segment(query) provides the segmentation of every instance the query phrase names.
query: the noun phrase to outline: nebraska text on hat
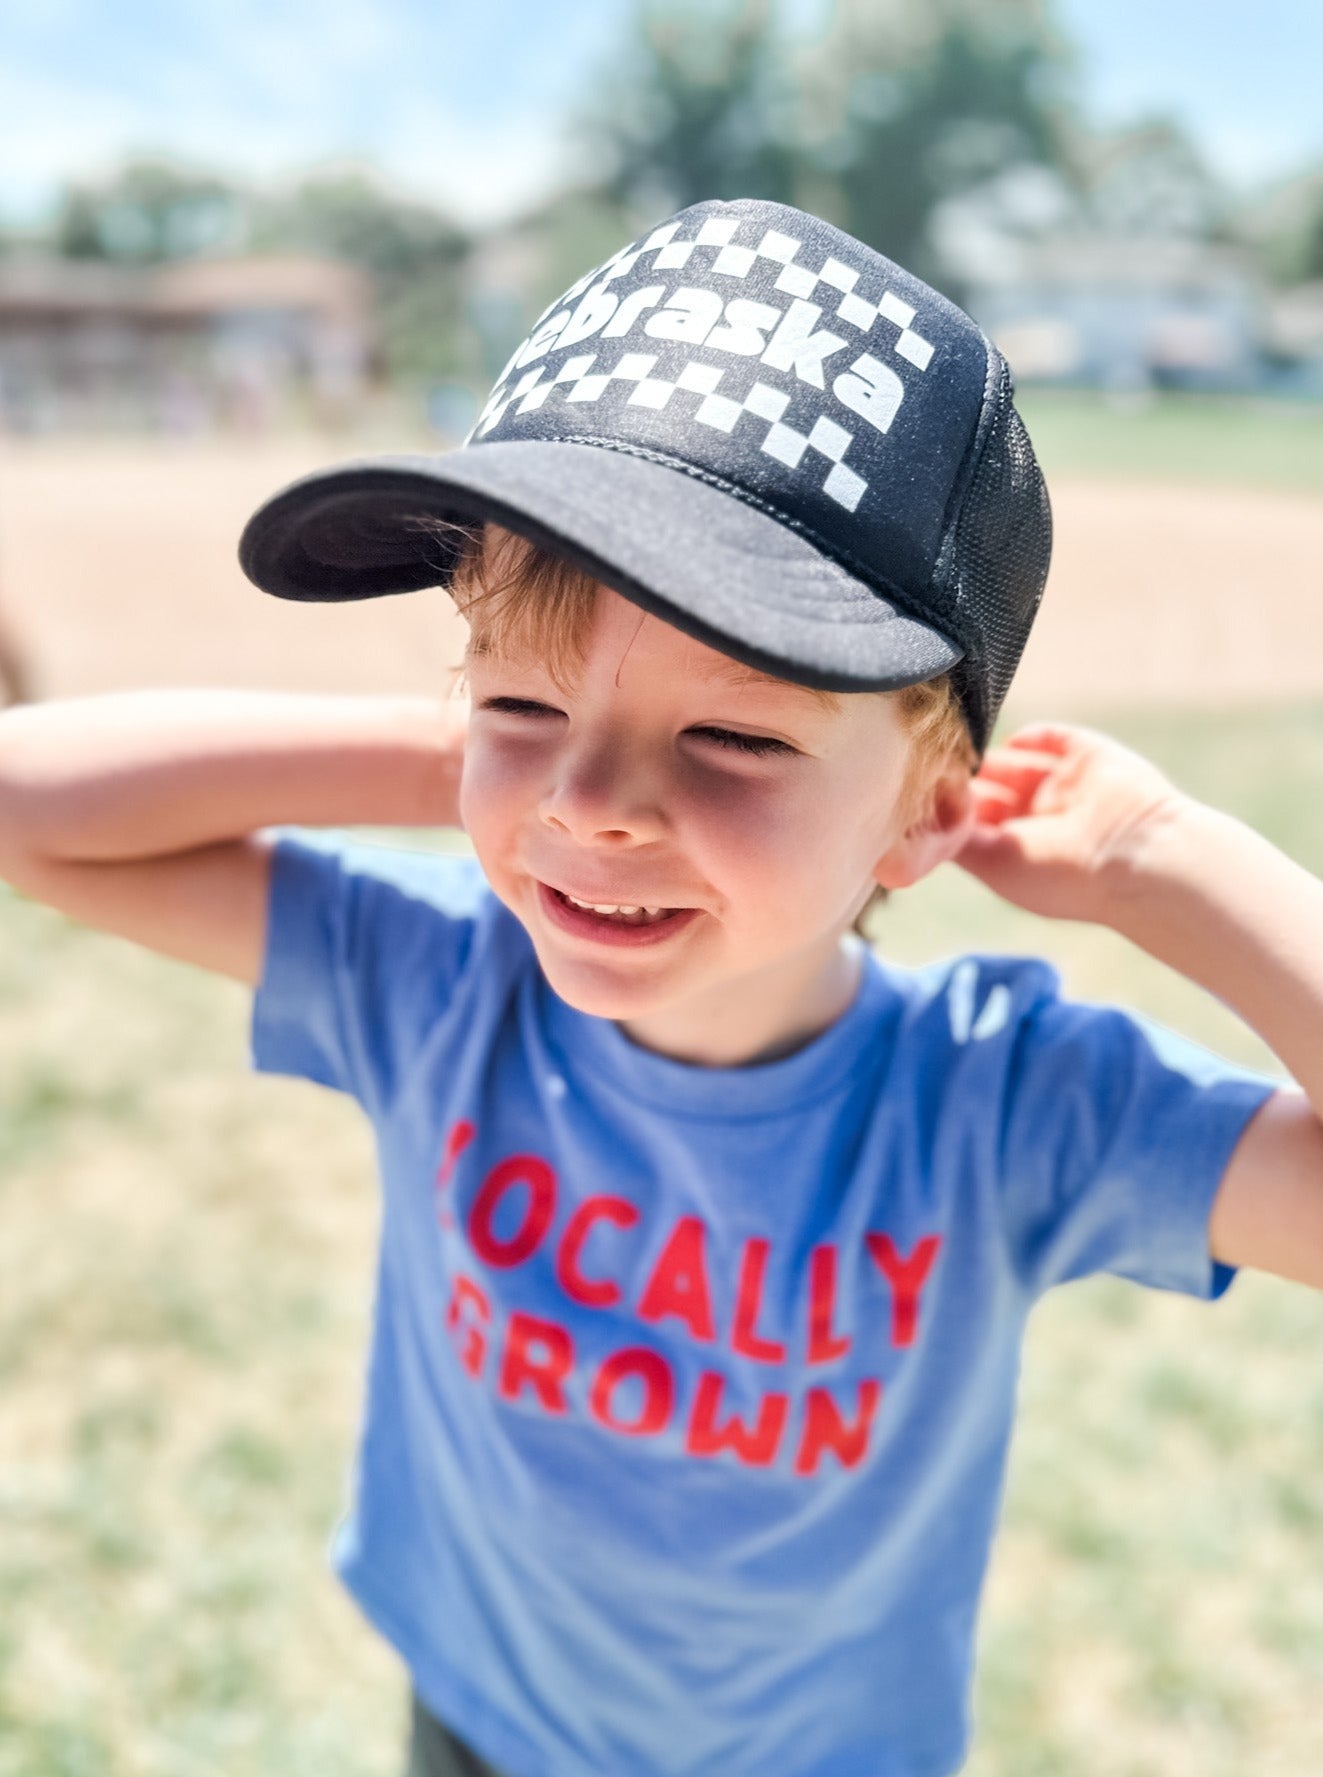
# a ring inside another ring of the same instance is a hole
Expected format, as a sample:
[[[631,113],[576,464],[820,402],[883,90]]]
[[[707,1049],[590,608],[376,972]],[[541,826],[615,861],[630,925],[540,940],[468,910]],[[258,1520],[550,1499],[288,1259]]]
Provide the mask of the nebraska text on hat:
[[[911,327],[916,310],[886,289],[869,301],[858,291],[860,273],[832,255],[815,271],[797,262],[803,243],[775,229],[763,229],[755,246],[734,245],[741,218],[708,217],[692,241],[677,241],[678,222],[657,230],[640,246],[624,249],[572,288],[538,323],[502,373],[474,429],[473,438],[483,438],[506,419],[540,409],[553,395],[574,404],[598,401],[610,391],[630,387],[627,404],[661,411],[678,394],[701,396],[690,421],[728,433],[747,415],[768,423],[759,449],[794,470],[810,448],[831,461],[822,490],[850,512],[856,508],[869,483],[843,462],[854,434],[821,411],[805,431],[784,423],[790,393],[760,379],[739,394],[718,390],[727,372],[706,359],[670,357],[671,376],[654,374],[660,354],[628,350],[603,363],[600,351],[575,355],[551,372],[546,360],[590,339],[615,340],[637,333],[660,341],[751,360],[819,391],[827,391],[828,361],[848,348],[848,332],[867,335],[882,321],[896,330],[890,350],[922,372],[933,357],[933,346]],[[894,368],[867,350],[835,370],[829,391],[842,406],[885,434],[904,398],[904,383]],[[651,254],[649,272],[686,266],[698,248],[712,250],[707,283],[648,283],[623,293],[611,289]],[[791,297],[785,307],[711,287],[719,280],[745,280],[760,259],[780,268],[772,288]],[[844,324],[845,333],[820,324],[829,305],[833,324]]]

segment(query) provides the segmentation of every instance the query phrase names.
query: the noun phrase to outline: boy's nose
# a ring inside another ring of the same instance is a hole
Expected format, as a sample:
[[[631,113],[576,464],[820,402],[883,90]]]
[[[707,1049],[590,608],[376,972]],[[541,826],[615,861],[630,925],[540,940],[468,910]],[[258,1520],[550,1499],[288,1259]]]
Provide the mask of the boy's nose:
[[[543,799],[539,811],[543,821],[585,844],[641,844],[658,837],[665,823],[656,778],[637,755],[631,755],[616,742],[610,741],[563,756],[554,780]]]

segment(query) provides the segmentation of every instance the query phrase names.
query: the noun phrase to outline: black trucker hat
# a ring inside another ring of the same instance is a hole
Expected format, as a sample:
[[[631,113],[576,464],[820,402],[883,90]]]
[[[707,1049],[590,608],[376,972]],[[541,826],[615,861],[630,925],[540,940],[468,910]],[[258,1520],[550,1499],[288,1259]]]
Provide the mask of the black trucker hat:
[[[973,741],[981,754],[1025,643],[1045,583],[1052,535],[1048,499],[1002,356],[961,309],[882,255],[816,217],[768,201],[743,200],[692,205],[586,274],[544,314],[501,374],[465,446],[444,454],[381,456],[315,472],[278,493],[249,520],[239,547],[244,572],[272,595],[311,601],[355,600],[446,583],[460,547],[429,522],[492,520],[568,558],[640,606],[744,663],[812,687],[849,691],[895,689],[952,670]]]

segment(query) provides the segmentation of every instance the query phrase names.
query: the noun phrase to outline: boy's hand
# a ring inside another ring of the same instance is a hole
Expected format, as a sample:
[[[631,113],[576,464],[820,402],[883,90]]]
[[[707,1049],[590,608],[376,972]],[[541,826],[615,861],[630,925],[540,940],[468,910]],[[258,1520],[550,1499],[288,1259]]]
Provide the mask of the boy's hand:
[[[1043,916],[1110,924],[1131,878],[1143,841],[1185,801],[1157,768],[1118,742],[1088,729],[1055,723],[1026,727],[989,751],[973,784],[975,824],[956,862],[1008,901]]]

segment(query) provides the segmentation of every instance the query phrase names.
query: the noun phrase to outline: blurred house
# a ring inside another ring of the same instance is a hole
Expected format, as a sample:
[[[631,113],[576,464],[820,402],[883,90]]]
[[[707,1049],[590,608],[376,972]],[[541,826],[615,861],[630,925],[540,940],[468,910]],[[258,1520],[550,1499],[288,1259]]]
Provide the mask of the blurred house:
[[[1323,279],[1274,292],[1266,304],[1266,339],[1280,368],[1279,379],[1284,392],[1323,399]]]
[[[0,257],[0,427],[35,432],[67,427],[154,427],[180,433],[225,424],[255,431],[288,420],[333,424],[349,419],[366,392],[374,342],[372,289],[364,273],[349,264],[306,256],[195,260],[149,268],[27,255]]]
[[[1021,382],[1055,382],[1122,390],[1160,388],[1243,391],[1262,387],[1269,374],[1265,308],[1259,286],[1241,254],[1230,248],[1198,239],[1068,232],[1015,243],[994,269],[985,263],[967,295],[969,309],[1003,351]]]

